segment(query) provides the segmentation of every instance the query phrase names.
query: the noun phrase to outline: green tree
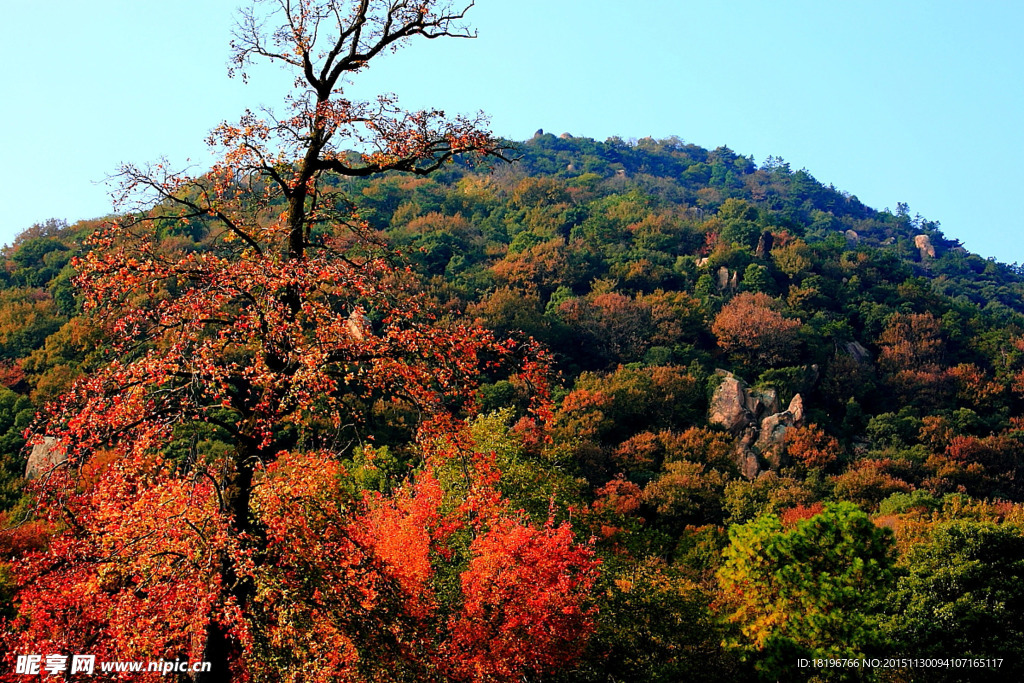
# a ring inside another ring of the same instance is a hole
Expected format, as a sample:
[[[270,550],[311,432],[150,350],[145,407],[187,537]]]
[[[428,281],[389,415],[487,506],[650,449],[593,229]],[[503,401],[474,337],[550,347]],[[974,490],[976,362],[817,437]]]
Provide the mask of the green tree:
[[[744,271],[742,278],[742,283],[745,290],[756,292],[769,292],[772,287],[772,282],[767,268],[761,265],[752,263]]]
[[[930,540],[911,549],[904,561],[908,568],[888,598],[888,617],[883,626],[899,651],[916,653],[919,657],[944,656],[955,653],[957,657],[1004,658],[998,673],[1003,680],[1021,680],[1024,676],[1024,530],[1014,526],[957,519],[940,525],[933,530]],[[961,672],[937,672],[932,680],[957,680]]]
[[[730,539],[718,577],[727,621],[739,626],[741,636],[736,644],[752,658],[764,678],[771,680],[791,678],[796,657],[860,657],[879,645],[877,609],[893,577],[893,542],[889,531],[875,526],[868,516],[850,503],[828,505],[822,513],[786,528],[776,515],[765,515],[751,522],[730,528]]]

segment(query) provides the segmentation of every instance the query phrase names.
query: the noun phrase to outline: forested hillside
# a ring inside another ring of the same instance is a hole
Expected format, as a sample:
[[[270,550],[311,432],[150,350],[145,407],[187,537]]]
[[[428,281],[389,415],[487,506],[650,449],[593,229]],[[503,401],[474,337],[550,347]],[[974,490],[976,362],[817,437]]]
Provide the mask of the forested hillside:
[[[968,680],[968,668],[902,665],[865,672],[795,668],[799,657],[983,657],[990,676],[1024,676],[1024,278],[1017,268],[973,255],[904,205],[880,212],[774,157],[760,164],[727,148],[707,150],[677,139],[605,140],[539,133],[511,147],[515,162],[450,163],[428,177],[394,171],[364,178],[326,175],[327,184],[354,209],[349,240],[365,253],[384,253],[396,272],[409,267],[409,286],[448,321],[468,319],[524,348],[537,341],[554,377],[550,410],[536,408],[535,387],[524,375],[482,370],[466,425],[476,451],[494,453],[500,494],[551,534],[569,519],[581,545],[592,539],[597,577],[577,635],[586,652],[563,652],[548,666],[526,667],[533,680],[588,681],[744,680],[756,672],[766,680]],[[0,553],[10,562],[47,544],[51,530],[25,492],[26,436],[38,411],[110,360],[115,350],[99,319],[86,313],[76,277],[100,221],[48,222],[30,228],[3,252],[0,297],[0,499],[3,511]],[[357,437],[348,437],[338,467],[351,495],[401,492],[422,466],[409,407],[368,400]],[[216,251],[223,239],[208,218],[179,216],[167,202],[151,210],[159,229],[152,254],[169,262]],[[15,618],[14,574],[0,565],[0,615]],[[366,309],[365,330],[380,332],[393,323],[382,305]],[[452,679],[475,680],[463,670],[448,669]],[[225,433],[208,433],[205,443],[226,442]]]

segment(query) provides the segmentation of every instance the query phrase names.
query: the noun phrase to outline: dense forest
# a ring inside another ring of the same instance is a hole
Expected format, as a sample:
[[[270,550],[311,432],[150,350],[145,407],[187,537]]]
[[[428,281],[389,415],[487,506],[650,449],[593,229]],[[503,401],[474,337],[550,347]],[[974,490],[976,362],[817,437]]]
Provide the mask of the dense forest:
[[[904,204],[881,212],[773,156],[760,164],[723,146],[711,151],[678,139],[605,140],[539,132],[523,143],[493,138],[477,120],[401,111],[387,96],[368,106],[344,100],[341,85],[378,54],[416,37],[470,36],[460,13],[432,2],[353,3],[352,17],[312,0],[282,4],[270,18],[243,11],[233,49],[235,69],[267,58],[297,69],[289,116],[221,125],[210,137],[225,159],[197,178],[154,167],[122,166],[117,214],[71,225],[55,219],[30,227],[2,252],[0,307],[0,660],[4,676],[89,675],[77,659],[211,663],[212,669],[145,670],[132,678],[95,664],[106,680],[245,681],[644,682],[765,680],[1020,680],[1024,675],[1024,449],[1024,272],[970,253]]]
[[[843,678],[850,671],[793,672],[797,658],[908,657],[1002,658],[1000,675],[1020,672],[1024,624],[1024,489],[1018,480],[1024,461],[1024,281],[1016,269],[969,253],[920,216],[875,210],[775,158],[758,165],[724,147],[711,151],[675,140],[604,141],[540,133],[515,147],[516,162],[484,168],[455,164],[425,179],[402,174],[334,181],[366,223],[368,239],[414,273],[417,290],[447,317],[469,317],[498,336],[541,343],[557,376],[550,419],[537,418],[524,385],[504,378],[480,384],[477,416],[467,423],[476,447],[496,453],[503,494],[536,520],[571,519],[581,541],[592,536],[600,574],[593,596],[594,629],[584,654],[548,678],[569,681],[737,680],[757,671],[767,679],[799,675]],[[48,531],[25,494],[25,433],[39,410],[109,358],[110,349],[94,319],[83,313],[74,267],[101,221],[46,222],[24,232],[4,253],[0,314],[3,552],[9,561],[46,544]],[[404,415],[378,407],[362,426],[375,445],[348,451],[350,485],[370,491],[394,491],[420,466]],[[196,254],[210,248],[214,233],[202,219],[168,224],[157,245],[167,255]],[[875,669],[878,680],[960,680],[970,670]],[[13,573],[6,571],[3,612],[13,618]]]

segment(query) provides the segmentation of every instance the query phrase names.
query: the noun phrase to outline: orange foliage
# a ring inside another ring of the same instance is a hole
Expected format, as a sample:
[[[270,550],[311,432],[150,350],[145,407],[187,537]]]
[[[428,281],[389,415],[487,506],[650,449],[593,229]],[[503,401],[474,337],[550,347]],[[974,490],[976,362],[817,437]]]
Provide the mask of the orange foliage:
[[[615,515],[629,515],[638,511],[642,501],[641,490],[639,486],[632,482],[626,480],[620,476],[610,481],[595,491],[597,498],[593,504],[594,510],[600,512],[608,512]]]
[[[824,504],[820,502],[816,502],[810,505],[799,504],[793,507],[788,508],[782,511],[779,516],[783,526],[788,529],[793,526],[799,521],[812,518],[820,513],[824,510]]]
[[[941,360],[944,346],[940,321],[930,313],[912,314],[895,313],[890,319],[887,326],[878,340],[881,347],[879,361],[883,368],[893,373],[905,370],[914,370],[930,368]]]
[[[718,345],[724,350],[753,365],[766,366],[779,365],[796,354],[797,331],[802,323],[798,320],[785,318],[778,312],[779,302],[763,293],[742,292],[726,304],[715,318],[711,329],[718,339]]]
[[[532,527],[501,498],[493,459],[473,451],[454,412],[471,412],[479,378],[494,375],[533,389],[533,418],[547,420],[546,362],[534,345],[499,340],[482,328],[441,317],[417,291],[408,272],[394,266],[336,184],[324,176],[371,177],[391,170],[426,176],[460,154],[500,156],[503,146],[475,119],[447,119],[439,111],[404,112],[389,95],[364,104],[343,96],[341,86],[373,56],[414,38],[465,35],[463,12],[439,1],[352,3],[347,9],[321,0],[254,4],[243,10],[233,44],[233,67],[243,71],[255,59],[271,59],[295,69],[296,89],[286,98],[291,110],[263,120],[248,110],[236,125],[223,123],[209,138],[225,154],[202,178],[172,171],[163,164],[121,167],[118,198],[126,212],[90,237],[91,251],[74,262],[86,312],[114,347],[104,366],[73,384],[36,425],[35,440],[53,436],[67,451],[68,465],[33,488],[45,521],[56,529],[47,546],[22,556],[17,564],[19,618],[1,635],[5,651],[94,653],[98,660],[188,659],[213,663],[212,680],[513,680],[545,674],[580,651],[593,627],[588,599],[596,565],[589,546],[576,544],[569,526]],[[355,424],[362,439],[373,411],[404,410],[419,442],[403,444],[423,457],[419,474],[387,495],[363,497],[341,462],[344,446],[322,447]],[[164,250],[161,234],[198,219],[208,223],[207,250]],[[32,322],[55,305],[46,298],[3,310]],[[455,461],[465,482],[443,490],[433,473]],[[434,592],[441,568],[460,585],[443,605]],[[45,389],[52,391],[73,377],[54,368]],[[436,229],[437,215],[412,221],[411,231]],[[476,228],[461,218],[452,221],[472,242]],[[470,568],[455,577],[452,573],[463,558]]]
[[[835,488],[835,494],[838,499],[851,501],[868,509],[873,509],[883,500],[893,493],[911,491],[914,487],[903,479],[896,476],[889,471],[894,467],[898,468],[898,464],[889,459],[867,459],[856,462],[843,474],[832,478]]]
[[[999,397],[1005,390],[1003,385],[988,378],[985,372],[973,364],[960,364],[952,368],[949,368],[946,372],[954,381],[956,385],[957,398],[966,404],[972,406],[983,405]]]
[[[922,419],[922,426],[919,433],[919,439],[924,443],[928,445],[934,450],[940,451],[944,449],[954,435],[954,431],[947,418],[940,416],[927,416]]]
[[[0,385],[9,388],[13,388],[21,384],[25,379],[25,373],[20,363],[8,361],[0,361]]]
[[[561,238],[556,238],[516,254],[510,255],[494,264],[492,271],[499,281],[533,294],[540,293],[546,295],[553,291],[560,285],[570,280],[569,273],[570,264],[568,258],[565,240]]]
[[[615,448],[612,454],[618,464],[627,468],[641,466],[660,466],[662,462],[679,460],[706,464],[724,471],[731,471],[734,467],[734,444],[729,435],[704,428],[691,427],[680,433],[664,430],[657,433],[643,432],[632,437]]]
[[[921,482],[922,486],[934,494],[941,495],[948,493],[965,493],[983,497],[989,494],[992,482],[983,465],[977,462],[961,462],[950,458],[944,454],[934,454],[926,460],[924,467],[928,474]]]
[[[835,438],[827,434],[816,425],[812,424],[805,427],[795,427],[786,431],[784,437],[786,451],[795,461],[810,469],[827,469],[836,464],[841,453],[841,446]]]

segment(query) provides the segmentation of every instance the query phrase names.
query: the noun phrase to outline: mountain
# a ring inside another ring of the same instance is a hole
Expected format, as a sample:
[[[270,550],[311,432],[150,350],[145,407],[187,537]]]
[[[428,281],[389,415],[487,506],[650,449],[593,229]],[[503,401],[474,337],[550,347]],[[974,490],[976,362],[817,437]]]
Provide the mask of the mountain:
[[[1022,575],[1024,505],[1024,275],[1018,267],[980,258],[905,206],[879,211],[775,157],[759,164],[724,147],[710,151],[677,139],[605,140],[539,133],[511,147],[515,162],[476,167],[457,162],[426,178],[399,174],[333,181],[353,210],[358,244],[387,246],[418,275],[422,293],[453,319],[465,315],[503,336],[541,341],[560,376],[550,425],[540,425],[528,410],[527,389],[502,379],[485,384],[478,400],[486,416],[474,424],[479,441],[505,449],[506,494],[541,519],[557,500],[592,533],[603,556],[607,588],[590,658],[565,680],[585,680],[603,670],[613,680],[675,680],[678,676],[730,679],[755,665],[771,676],[771,657],[878,652],[1013,657],[1018,671],[1024,595],[1010,584]],[[80,310],[72,262],[98,224],[49,222],[26,230],[5,253],[0,282],[0,495],[6,508],[22,505],[23,433],[42,406],[103,360],[104,340]],[[763,597],[791,610],[780,616],[726,599],[723,586],[745,585],[749,596],[780,578],[743,563],[774,553],[805,569],[791,594]],[[995,568],[976,575],[976,599],[941,632],[921,626],[958,601],[934,587],[953,558]],[[167,225],[161,248],[169,254],[208,250],[216,239],[207,223],[194,219]],[[804,625],[795,613],[835,610],[846,645]],[[847,571],[850,556],[876,568],[815,592],[804,584]],[[831,532],[843,537],[833,557],[807,550]],[[987,640],[972,635],[972,619],[999,621]],[[389,415],[380,415],[378,444],[388,446]],[[718,674],[701,668],[717,661]]]

